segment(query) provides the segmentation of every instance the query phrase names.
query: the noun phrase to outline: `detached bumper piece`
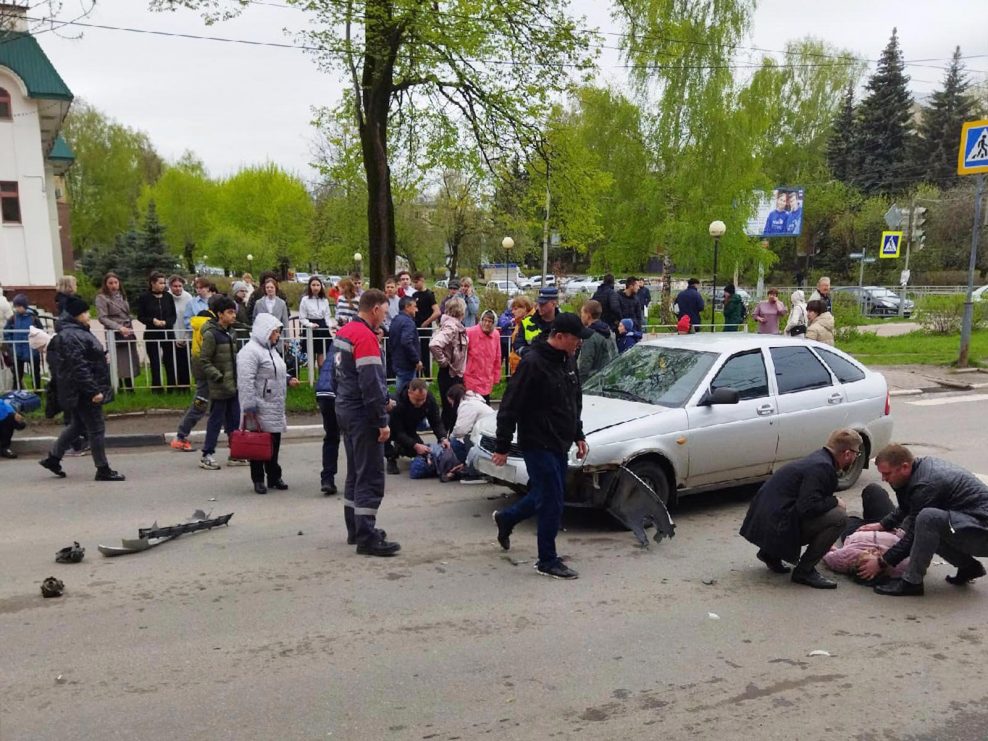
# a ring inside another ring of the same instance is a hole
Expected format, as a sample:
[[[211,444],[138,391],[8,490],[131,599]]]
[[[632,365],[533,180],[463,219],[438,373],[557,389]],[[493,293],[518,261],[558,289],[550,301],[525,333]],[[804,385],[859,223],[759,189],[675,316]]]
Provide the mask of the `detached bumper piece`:
[[[148,528],[139,528],[137,539],[122,539],[120,547],[99,545],[98,549],[105,556],[110,557],[140,552],[150,549],[184,534],[197,532],[228,524],[234,513],[231,513],[214,518],[210,518],[201,510],[197,510],[187,523],[160,527],[156,523]]]
[[[654,539],[657,543],[667,536],[671,538],[675,535],[675,525],[663,501],[649,485],[633,472],[624,466],[620,466],[611,479],[611,493],[607,500],[606,508],[611,515],[633,532],[640,546],[646,548],[650,545],[646,529],[650,527],[655,527]]]

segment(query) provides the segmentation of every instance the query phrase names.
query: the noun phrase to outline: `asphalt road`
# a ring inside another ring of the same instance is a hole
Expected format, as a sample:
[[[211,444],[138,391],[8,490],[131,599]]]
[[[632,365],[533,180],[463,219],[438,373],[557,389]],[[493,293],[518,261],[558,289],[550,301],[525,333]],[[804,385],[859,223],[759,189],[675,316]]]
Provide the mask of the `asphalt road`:
[[[815,592],[767,572],[737,533],[751,489],[688,498],[677,515],[678,535],[644,552],[603,516],[569,514],[559,545],[582,575],[575,583],[544,579],[533,570],[534,525],[521,526],[507,555],[496,546],[490,512],[503,503],[501,488],[390,479],[380,524],[404,546],[397,559],[358,558],[344,542],[340,500],[317,495],[318,443],[286,444],[283,454],[290,491],[262,497],[251,494],[245,468],[201,472],[195,456],[160,450],[113,453],[112,463],[130,477],[124,485],[95,484],[89,459],[67,461],[67,480],[51,479],[32,459],[0,463],[0,739],[428,739],[666,738],[735,739],[983,739],[988,718],[986,583],[958,590],[942,582],[948,566],[933,565],[924,599],[886,599],[843,579],[836,592]],[[985,473],[983,446],[987,395],[896,400],[897,438]],[[235,515],[229,528],[187,536],[143,554],[104,559],[95,546],[134,536],[139,525],[179,522],[197,508]],[[88,548],[79,565],[53,564],[54,551],[76,539]],[[66,581],[65,597],[43,601],[37,587],[50,573]],[[859,508],[858,486],[847,498],[852,511]],[[860,484],[878,479],[868,470]]]

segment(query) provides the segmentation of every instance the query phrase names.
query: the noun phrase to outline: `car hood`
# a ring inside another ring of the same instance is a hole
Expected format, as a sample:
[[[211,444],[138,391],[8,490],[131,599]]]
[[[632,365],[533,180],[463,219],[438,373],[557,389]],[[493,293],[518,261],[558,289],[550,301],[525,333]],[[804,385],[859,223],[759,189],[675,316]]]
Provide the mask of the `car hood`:
[[[656,414],[671,411],[668,408],[651,404],[584,394],[583,401],[582,420],[585,434],[590,434],[613,426]]]
[[[582,419],[585,436],[590,434],[644,417],[674,411],[669,408],[650,404],[590,395],[583,395]],[[491,414],[477,422],[477,430],[483,435],[493,436],[496,431],[496,415]]]

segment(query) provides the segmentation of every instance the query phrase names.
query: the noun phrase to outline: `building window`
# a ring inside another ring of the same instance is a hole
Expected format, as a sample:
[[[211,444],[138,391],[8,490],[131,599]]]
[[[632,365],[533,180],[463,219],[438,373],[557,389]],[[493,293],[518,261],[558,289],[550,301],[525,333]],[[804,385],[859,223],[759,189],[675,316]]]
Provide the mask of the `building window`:
[[[11,97],[7,90],[0,88],[0,120],[12,120],[12,106]]]
[[[18,183],[13,181],[0,181],[0,222],[5,223],[21,223],[21,214],[19,202]]]

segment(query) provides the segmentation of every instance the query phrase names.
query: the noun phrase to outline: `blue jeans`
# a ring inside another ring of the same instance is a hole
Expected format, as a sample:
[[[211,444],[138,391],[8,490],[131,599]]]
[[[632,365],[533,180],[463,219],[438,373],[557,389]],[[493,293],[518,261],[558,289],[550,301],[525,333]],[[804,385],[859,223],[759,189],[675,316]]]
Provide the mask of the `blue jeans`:
[[[227,399],[212,400],[207,426],[205,439],[202,449],[202,456],[215,454],[221,427],[225,428],[227,436],[240,425],[240,409],[237,395]]]
[[[567,454],[543,450],[523,450],[523,456],[529,477],[527,494],[515,504],[500,512],[500,517],[511,527],[536,514],[538,518],[537,535],[539,565],[549,566],[558,560],[555,544],[555,539],[561,524],[567,467]]]
[[[396,380],[396,390],[395,394],[396,398],[400,396],[401,392],[416,376],[416,369],[406,371],[396,370],[395,374]]]

